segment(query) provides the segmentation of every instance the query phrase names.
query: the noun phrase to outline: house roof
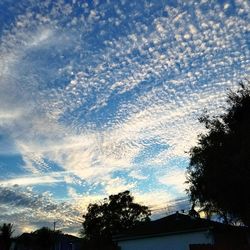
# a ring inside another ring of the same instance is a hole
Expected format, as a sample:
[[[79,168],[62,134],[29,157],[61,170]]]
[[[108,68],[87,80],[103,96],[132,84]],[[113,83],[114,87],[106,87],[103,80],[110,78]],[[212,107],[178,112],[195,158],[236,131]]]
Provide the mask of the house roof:
[[[199,218],[195,218],[188,215],[183,214],[176,212],[176,213],[160,219],[146,223],[141,224],[134,228],[126,231],[113,237],[114,241],[121,241],[131,239],[145,238],[152,237],[167,235],[185,233],[190,232],[212,230],[212,229],[221,230],[237,230],[241,229],[246,230],[246,227],[236,227],[227,225],[217,222],[209,220]]]

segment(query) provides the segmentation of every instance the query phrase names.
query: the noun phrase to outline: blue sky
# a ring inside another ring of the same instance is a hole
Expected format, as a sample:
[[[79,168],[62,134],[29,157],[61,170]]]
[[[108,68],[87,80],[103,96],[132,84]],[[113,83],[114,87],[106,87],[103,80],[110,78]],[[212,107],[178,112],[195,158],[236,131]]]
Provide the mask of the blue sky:
[[[250,65],[250,2],[243,0],[228,1],[136,0],[79,1],[53,0],[38,1],[32,0],[2,0],[0,4],[0,198],[0,222],[15,222],[16,233],[33,230],[42,226],[53,226],[53,221],[57,221],[58,228],[66,232],[77,233],[80,227],[81,217],[89,203],[101,200],[111,194],[130,189],[137,201],[149,206],[156,213],[164,213],[167,207],[179,206],[184,209],[188,207],[185,191],[185,170],[188,164],[188,150],[197,142],[197,135],[205,131],[197,119],[206,109],[208,114],[215,115],[224,111],[226,93],[229,88],[234,89],[239,81],[249,77]]]

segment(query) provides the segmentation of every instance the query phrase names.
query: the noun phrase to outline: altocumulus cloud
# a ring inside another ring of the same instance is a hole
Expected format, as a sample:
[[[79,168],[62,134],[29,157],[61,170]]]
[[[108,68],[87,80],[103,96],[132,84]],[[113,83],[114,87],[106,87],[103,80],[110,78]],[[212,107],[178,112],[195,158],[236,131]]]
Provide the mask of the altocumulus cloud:
[[[29,228],[33,230],[43,226],[47,226],[52,227],[53,221],[57,221],[59,229],[65,228],[70,229],[70,227],[80,227],[81,219],[81,214],[79,210],[73,205],[68,202],[59,202],[54,200],[48,192],[46,192],[39,194],[33,192],[31,188],[22,188],[17,185],[12,187],[0,187],[0,191],[1,215],[0,219],[3,220],[9,219],[7,220],[12,223],[18,228],[16,233],[22,231],[22,227],[27,227],[29,224]],[[8,207],[12,207],[12,209],[7,209]],[[18,220],[19,224],[15,224]],[[73,233],[76,233],[74,229]]]
[[[85,211],[88,202],[100,199],[118,190],[131,189],[139,201],[161,210],[168,202],[183,195],[184,170],[188,163],[188,157],[185,153],[196,142],[197,136],[203,129],[197,120],[205,108],[212,116],[224,110],[226,89],[236,87],[237,82],[247,77],[250,70],[249,34],[250,28],[250,6],[248,1],[241,0],[229,1],[153,1],[76,1],[68,2],[53,0],[40,1],[30,0],[24,1],[1,1],[0,6],[4,11],[2,18],[0,52],[0,169],[2,173],[1,180],[1,221],[11,220],[11,216],[25,228],[33,228],[47,223],[56,217],[67,228],[72,230],[74,223],[81,218],[79,211]],[[61,196],[72,203],[58,201]],[[157,195],[161,198],[159,202],[151,198]],[[15,162],[17,155],[21,160]]]

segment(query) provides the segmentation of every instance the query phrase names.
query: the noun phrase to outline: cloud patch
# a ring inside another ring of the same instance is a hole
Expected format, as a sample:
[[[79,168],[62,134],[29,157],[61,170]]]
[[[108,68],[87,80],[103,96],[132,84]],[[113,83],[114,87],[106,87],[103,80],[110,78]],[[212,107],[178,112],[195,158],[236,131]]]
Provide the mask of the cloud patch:
[[[1,180],[1,198],[4,203],[0,210],[5,212],[1,218],[12,218],[6,211],[7,204],[18,209],[17,214],[24,216],[23,227],[33,227],[38,217],[41,222],[51,221],[53,212],[60,220],[68,211],[71,222],[62,222],[67,227],[72,229],[73,223],[80,208],[85,211],[88,202],[125,189],[130,189],[138,195],[138,200],[156,206],[149,196],[158,195],[165,201],[183,196],[184,169],[188,160],[187,151],[196,143],[198,134],[205,130],[197,120],[205,108],[210,115],[215,115],[225,110],[226,93],[229,88],[234,89],[239,81],[249,76],[250,69],[249,34],[250,6],[248,1],[239,0],[222,4],[214,1],[176,1],[175,5],[162,1],[114,1],[87,3],[80,3],[76,0],[69,4],[59,0],[29,1],[3,1],[0,6],[8,15],[3,16],[3,24],[0,34],[0,164],[3,157],[19,154],[23,162],[20,167],[26,174],[10,176],[8,170],[10,166],[3,165],[4,176]],[[56,187],[69,196],[77,208],[62,203],[64,211],[60,211],[58,203],[51,197],[44,194],[37,195],[26,187],[31,185],[35,187],[42,185],[51,191],[51,186]],[[25,214],[25,205],[29,213],[34,207],[34,217],[28,218]],[[174,159],[178,164],[173,167],[169,166]],[[13,184],[18,184],[21,189],[17,189]],[[86,194],[86,199],[81,197],[81,193]],[[120,171],[120,176],[114,175]],[[64,189],[61,184],[67,185]]]

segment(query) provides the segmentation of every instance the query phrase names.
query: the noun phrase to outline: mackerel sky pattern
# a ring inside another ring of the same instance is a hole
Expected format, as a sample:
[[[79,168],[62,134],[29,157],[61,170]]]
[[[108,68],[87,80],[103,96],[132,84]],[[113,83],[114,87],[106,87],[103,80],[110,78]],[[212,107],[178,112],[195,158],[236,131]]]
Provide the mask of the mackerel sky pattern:
[[[34,230],[42,226],[52,227],[53,221],[57,221],[58,228],[66,232],[76,234],[81,226],[82,216],[90,202],[99,201],[111,194],[130,189],[137,202],[148,205],[156,216],[175,209],[188,209],[189,205],[185,191],[185,171],[189,161],[188,151],[197,141],[197,135],[205,131],[198,119],[205,111],[212,116],[224,112],[226,107],[225,98],[229,89],[235,89],[241,80],[249,79],[250,63],[250,2],[245,0],[188,0],[133,0],[80,1],[52,0],[39,1],[33,0],[2,0],[0,4],[0,206],[0,222],[15,222],[16,233]]]

